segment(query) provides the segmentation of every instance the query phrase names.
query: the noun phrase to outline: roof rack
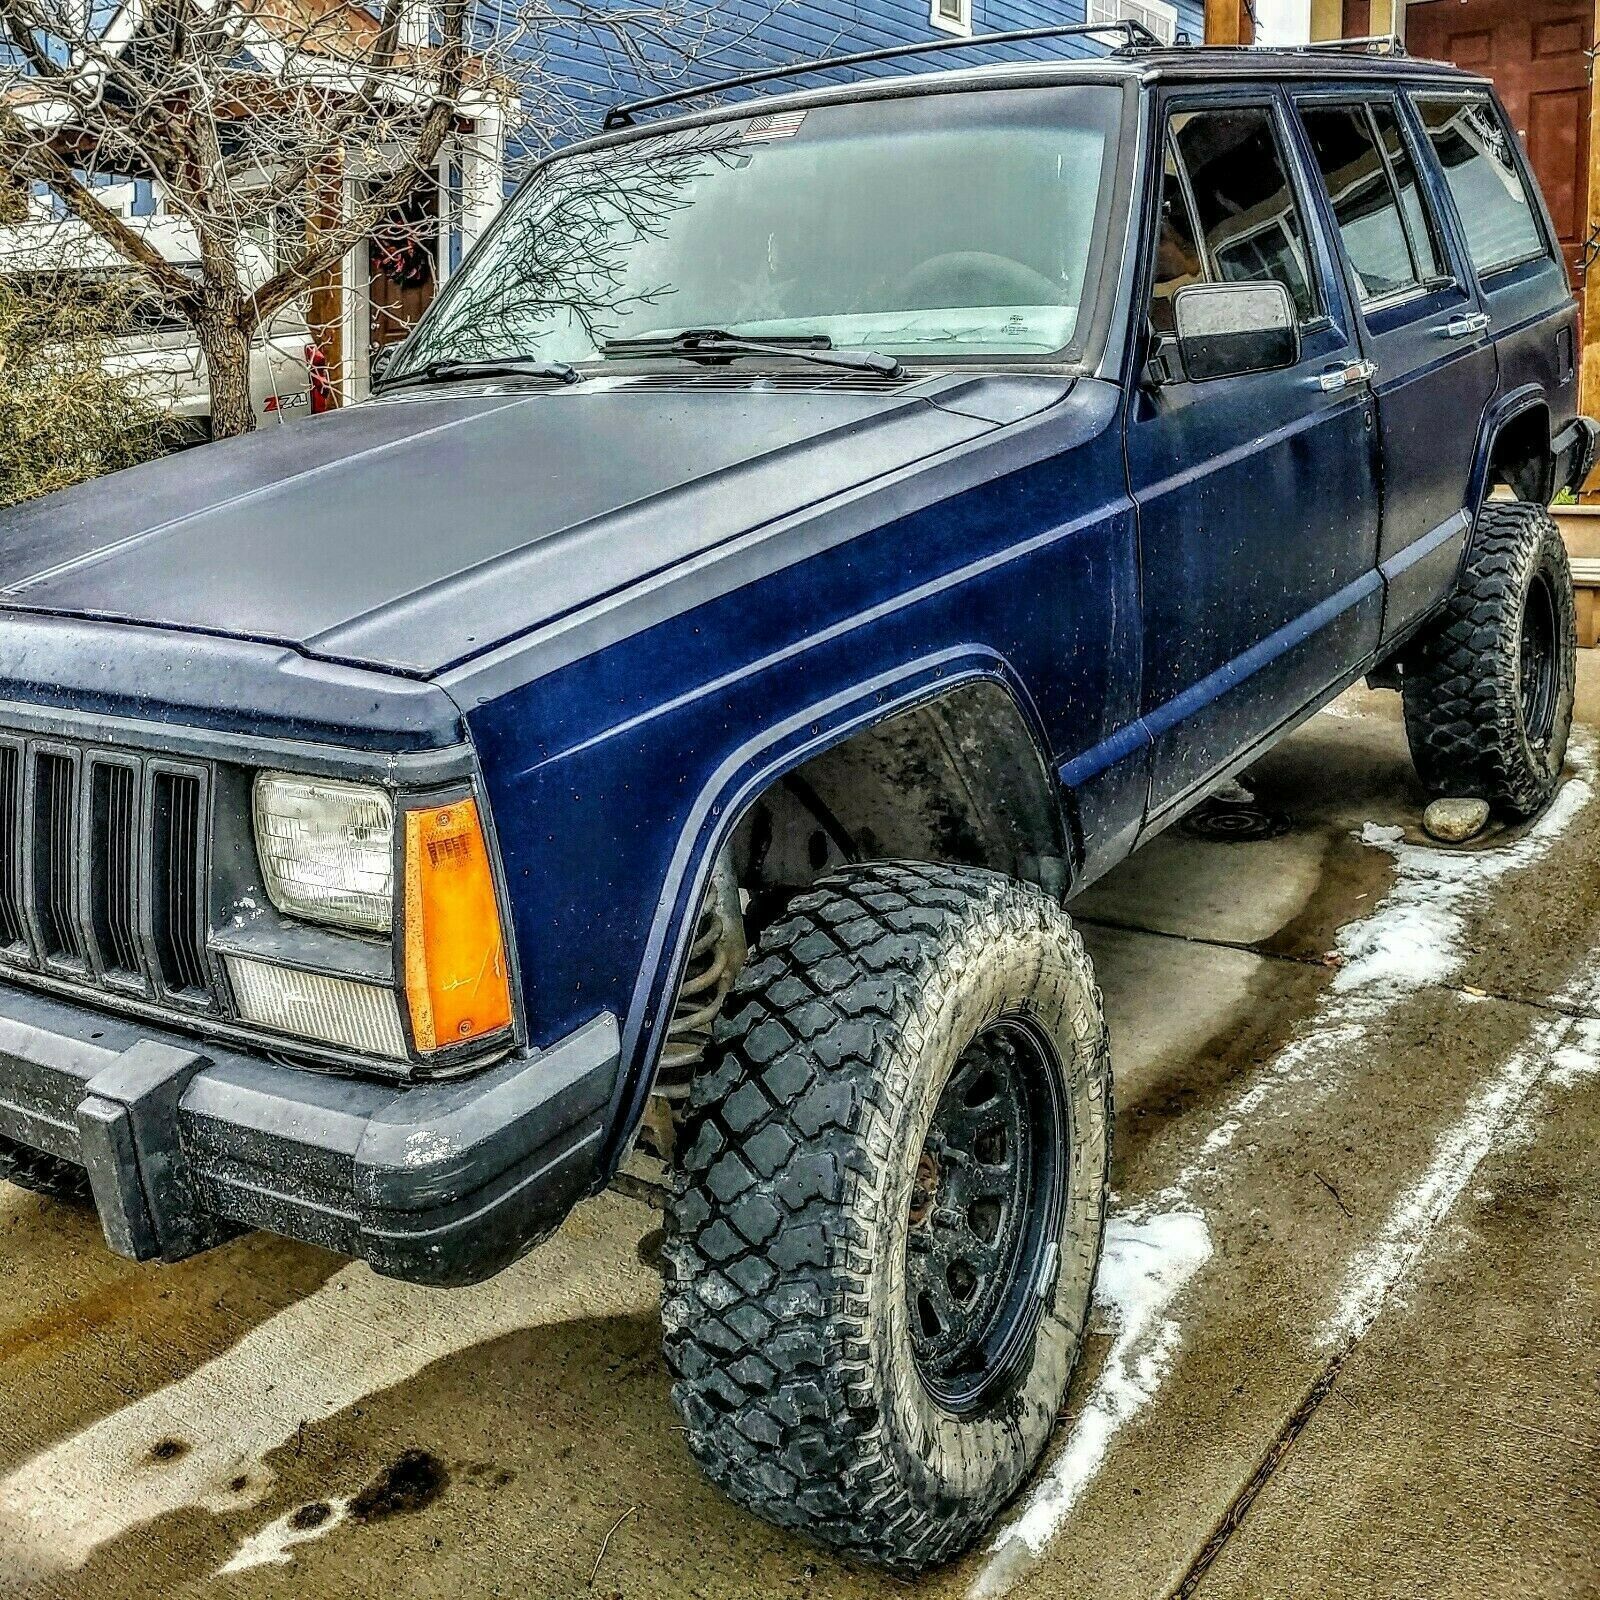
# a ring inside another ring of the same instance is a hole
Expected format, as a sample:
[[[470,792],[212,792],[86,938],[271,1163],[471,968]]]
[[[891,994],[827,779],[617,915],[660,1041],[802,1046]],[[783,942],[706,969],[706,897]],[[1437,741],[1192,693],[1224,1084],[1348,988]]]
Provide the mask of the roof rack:
[[[1320,41],[1305,45],[1270,47],[1272,53],[1298,55],[1328,53],[1343,53],[1355,51],[1375,55],[1386,54],[1396,57],[1406,57],[1407,53],[1403,42],[1395,35],[1389,34]]]
[[[748,73],[615,105],[607,112],[602,125],[605,132],[633,126],[637,115],[657,108],[803,74],[844,67],[859,66],[902,57],[940,51],[1082,36],[1121,35],[1119,53],[1164,48],[1162,40],[1143,24],[1129,19],[1102,23],[1071,24],[924,41],[831,57],[821,57]]]

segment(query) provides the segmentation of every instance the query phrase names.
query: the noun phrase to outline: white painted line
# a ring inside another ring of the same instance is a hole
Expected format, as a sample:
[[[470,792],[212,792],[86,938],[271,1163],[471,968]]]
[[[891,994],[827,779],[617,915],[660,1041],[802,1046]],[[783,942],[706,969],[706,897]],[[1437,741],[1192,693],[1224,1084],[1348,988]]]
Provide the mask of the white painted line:
[[[1347,1348],[1366,1333],[1397,1286],[1408,1277],[1485,1157],[1506,1140],[1534,1089],[1550,1070],[1556,1051],[1574,1028],[1570,1017],[1542,1019],[1525,1042],[1473,1096],[1462,1116],[1439,1137],[1431,1162],[1420,1180],[1399,1199],[1375,1240],[1358,1252],[1347,1270],[1334,1312],[1318,1340],[1326,1348]]]
[[[1552,1086],[1563,1089],[1576,1088],[1581,1080],[1600,1073],[1600,1021],[1586,1018],[1576,1021],[1569,1039],[1555,1052],[1549,1077]]]
[[[291,1552],[295,1546],[322,1538],[333,1531],[348,1519],[349,1500],[340,1499],[325,1502],[326,1516],[307,1526],[303,1520],[304,1507],[295,1507],[244,1540],[236,1552],[216,1573],[219,1577],[267,1565],[287,1565],[294,1559]]]

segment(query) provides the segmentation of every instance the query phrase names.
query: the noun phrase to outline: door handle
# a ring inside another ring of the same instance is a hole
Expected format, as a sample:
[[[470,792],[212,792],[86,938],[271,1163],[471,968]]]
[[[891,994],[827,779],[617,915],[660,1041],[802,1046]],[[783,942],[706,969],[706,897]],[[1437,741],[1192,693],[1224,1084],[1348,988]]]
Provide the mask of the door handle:
[[[1330,367],[1319,378],[1319,387],[1326,393],[1337,393],[1353,388],[1369,386],[1379,371],[1377,363],[1367,360],[1361,360]]]
[[[1492,325],[1492,319],[1486,312],[1458,317],[1441,326],[1438,331],[1451,340],[1461,340],[1473,337],[1488,331]]]

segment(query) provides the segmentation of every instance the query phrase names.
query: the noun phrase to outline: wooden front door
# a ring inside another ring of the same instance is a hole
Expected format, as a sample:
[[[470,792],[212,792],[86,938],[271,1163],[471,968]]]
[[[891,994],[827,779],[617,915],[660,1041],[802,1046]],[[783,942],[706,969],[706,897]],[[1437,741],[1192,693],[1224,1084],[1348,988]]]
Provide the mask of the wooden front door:
[[[431,184],[412,197],[371,234],[369,241],[370,352],[374,353],[403,339],[433,300],[438,280],[438,190]]]
[[[1449,61],[1492,78],[1527,149],[1550,208],[1576,288],[1582,288],[1576,269],[1586,241],[1590,150],[1590,62],[1586,52],[1594,43],[1595,11],[1591,0],[1415,0],[1407,11],[1406,44],[1412,57]]]

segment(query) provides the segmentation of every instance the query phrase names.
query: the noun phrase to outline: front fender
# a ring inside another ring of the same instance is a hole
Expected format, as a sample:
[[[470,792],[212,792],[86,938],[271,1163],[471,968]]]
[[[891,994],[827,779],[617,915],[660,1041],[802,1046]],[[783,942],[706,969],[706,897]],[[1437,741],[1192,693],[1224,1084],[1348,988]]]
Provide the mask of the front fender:
[[[792,713],[729,753],[697,796],[680,831],[652,922],[645,954],[622,1031],[624,1071],[619,1082],[611,1142],[602,1162],[608,1174],[622,1155],[644,1109],[714,861],[751,805],[779,779],[861,732],[967,683],[995,683],[1006,693],[1034,745],[1042,773],[1050,770],[1037,710],[1004,660],[982,649],[958,649],[900,667]]]
[[[1138,607],[1136,531],[1121,454],[1117,391],[1087,384],[1073,403],[1056,406],[849,496],[791,518],[445,677],[471,728],[500,843],[533,1044],[544,1046],[605,1010],[623,1019],[624,1066],[608,1160],[624,1143],[654,1065],[661,1015],[679,971],[685,927],[715,852],[750,797],[788,765],[797,765],[858,729],[966,677],[1000,680],[1020,708],[1047,774],[1138,715]]]

